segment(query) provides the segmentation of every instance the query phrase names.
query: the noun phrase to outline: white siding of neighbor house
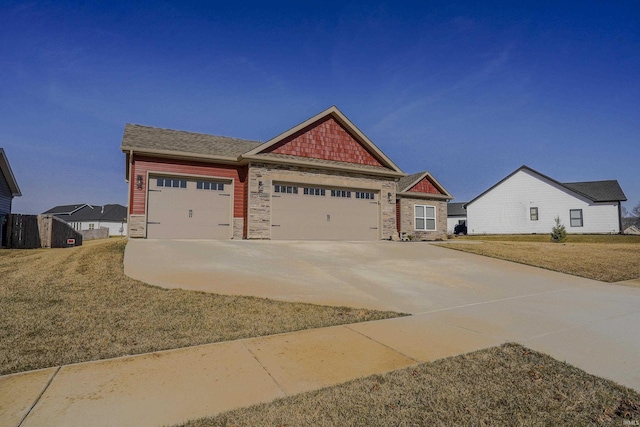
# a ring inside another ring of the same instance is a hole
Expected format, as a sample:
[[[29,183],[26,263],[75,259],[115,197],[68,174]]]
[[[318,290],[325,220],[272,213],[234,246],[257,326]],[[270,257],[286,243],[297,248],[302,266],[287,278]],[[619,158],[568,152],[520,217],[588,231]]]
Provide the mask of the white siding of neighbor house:
[[[447,218],[447,233],[449,234],[453,234],[455,226],[458,225],[459,221],[462,220],[466,220],[466,217],[451,217]]]
[[[533,233],[542,234],[549,233],[555,224],[554,218],[558,216],[568,233],[619,233],[618,202],[596,203],[581,197],[559,185],[527,170],[521,170],[467,206],[467,225],[469,234],[528,234]],[[571,209],[582,209],[583,227],[571,227],[570,214]],[[538,221],[530,220],[530,207],[538,207]]]
[[[94,228],[97,229],[101,227],[105,227],[109,228],[109,236],[121,236],[120,230],[121,226],[124,229],[122,235],[127,237],[127,223],[122,224],[121,222],[97,221],[93,221],[69,222],[69,225],[73,228],[79,231],[84,230],[90,230],[90,224],[94,224]]]

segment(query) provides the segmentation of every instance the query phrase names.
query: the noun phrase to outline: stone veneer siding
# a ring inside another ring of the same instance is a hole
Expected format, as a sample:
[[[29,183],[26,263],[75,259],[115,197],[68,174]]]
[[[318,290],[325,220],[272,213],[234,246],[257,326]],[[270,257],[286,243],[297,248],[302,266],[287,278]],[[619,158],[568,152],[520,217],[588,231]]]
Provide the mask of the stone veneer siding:
[[[128,220],[128,237],[135,238],[146,238],[146,216],[144,215],[130,214]]]
[[[232,238],[235,239],[243,239],[244,235],[244,218],[233,218],[233,229],[232,234],[233,232]]]
[[[414,240],[423,240],[447,239],[447,205],[446,201],[440,200],[417,198],[409,198],[403,197],[398,199],[400,206],[400,233],[405,233],[414,236]],[[414,205],[421,205],[436,206],[436,231],[430,231],[416,230],[414,222]]]
[[[271,194],[274,181],[294,184],[324,186],[329,187],[344,187],[357,189],[380,191],[381,239],[385,240],[391,238],[396,241],[398,237],[396,222],[395,206],[396,192],[396,179],[387,177],[379,177],[356,173],[349,171],[334,171],[292,166],[256,163],[252,163],[249,167],[248,178],[248,208],[247,239],[270,239],[271,227]],[[389,200],[387,193],[391,193],[391,204]],[[446,213],[444,218],[446,230]],[[262,186],[260,191],[260,181]]]

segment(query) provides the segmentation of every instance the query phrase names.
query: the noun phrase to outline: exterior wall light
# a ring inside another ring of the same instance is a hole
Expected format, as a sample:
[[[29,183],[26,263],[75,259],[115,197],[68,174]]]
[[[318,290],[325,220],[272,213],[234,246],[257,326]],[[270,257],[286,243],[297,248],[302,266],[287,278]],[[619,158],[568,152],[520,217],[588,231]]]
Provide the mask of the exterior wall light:
[[[392,203],[392,195],[389,191],[387,195],[388,203]]]
[[[137,175],[136,178],[136,187],[138,190],[142,190],[143,188],[143,176],[141,175]]]
[[[263,193],[264,185],[263,187],[263,183],[264,182],[260,181],[258,183],[258,193],[262,194]]]

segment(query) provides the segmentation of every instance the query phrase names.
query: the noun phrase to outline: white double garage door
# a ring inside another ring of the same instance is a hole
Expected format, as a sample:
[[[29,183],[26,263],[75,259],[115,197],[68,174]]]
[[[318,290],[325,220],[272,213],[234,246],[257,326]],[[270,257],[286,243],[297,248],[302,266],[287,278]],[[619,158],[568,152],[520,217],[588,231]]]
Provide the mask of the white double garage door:
[[[271,222],[270,239],[278,240],[379,240],[379,192],[361,189],[311,186],[288,183],[274,183],[271,190]],[[233,182],[229,180],[204,179],[188,177],[152,176],[149,180],[147,204],[147,237],[173,239],[228,239],[232,237],[233,201]]]

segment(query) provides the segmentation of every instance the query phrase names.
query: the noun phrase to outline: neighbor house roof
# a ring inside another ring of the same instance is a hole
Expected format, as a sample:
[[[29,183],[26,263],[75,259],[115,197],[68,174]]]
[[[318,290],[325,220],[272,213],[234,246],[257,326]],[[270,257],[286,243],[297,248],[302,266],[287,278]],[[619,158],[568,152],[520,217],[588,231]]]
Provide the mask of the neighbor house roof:
[[[126,124],[121,147],[123,151],[133,150],[141,153],[174,155],[188,157],[221,158],[236,160],[244,153],[262,144],[260,142],[220,136],[174,130],[131,124]]]
[[[0,173],[4,176],[13,197],[17,197],[22,195],[20,190],[5,153],[3,148],[0,148]]]
[[[453,217],[466,216],[467,214],[466,210],[464,207],[467,202],[456,202],[454,203],[448,203],[447,206],[447,213],[448,217]]]
[[[595,202],[622,201],[626,201],[627,199],[620,186],[617,180],[606,180],[604,181],[576,182],[572,183],[563,183],[564,186],[572,190],[585,196]]]
[[[454,197],[427,171],[423,171],[402,177],[397,183],[396,187],[397,191],[397,195],[414,197],[418,196],[434,198],[446,199],[448,200]],[[413,192],[409,191],[424,179],[426,179],[432,183],[441,194]]]
[[[44,214],[50,214],[68,222],[75,221],[108,221],[117,222],[126,221],[127,215],[127,208],[119,204],[109,204],[102,206],[86,204],[76,204],[74,205],[67,205],[57,206],[43,213]]]
[[[552,182],[564,188],[573,193],[588,199],[594,202],[599,202],[626,201],[627,199],[622,190],[617,180],[594,181],[567,183],[562,183],[531,168],[525,165],[523,165],[491,187],[464,205],[466,207],[520,171],[524,170],[539,176]]]

